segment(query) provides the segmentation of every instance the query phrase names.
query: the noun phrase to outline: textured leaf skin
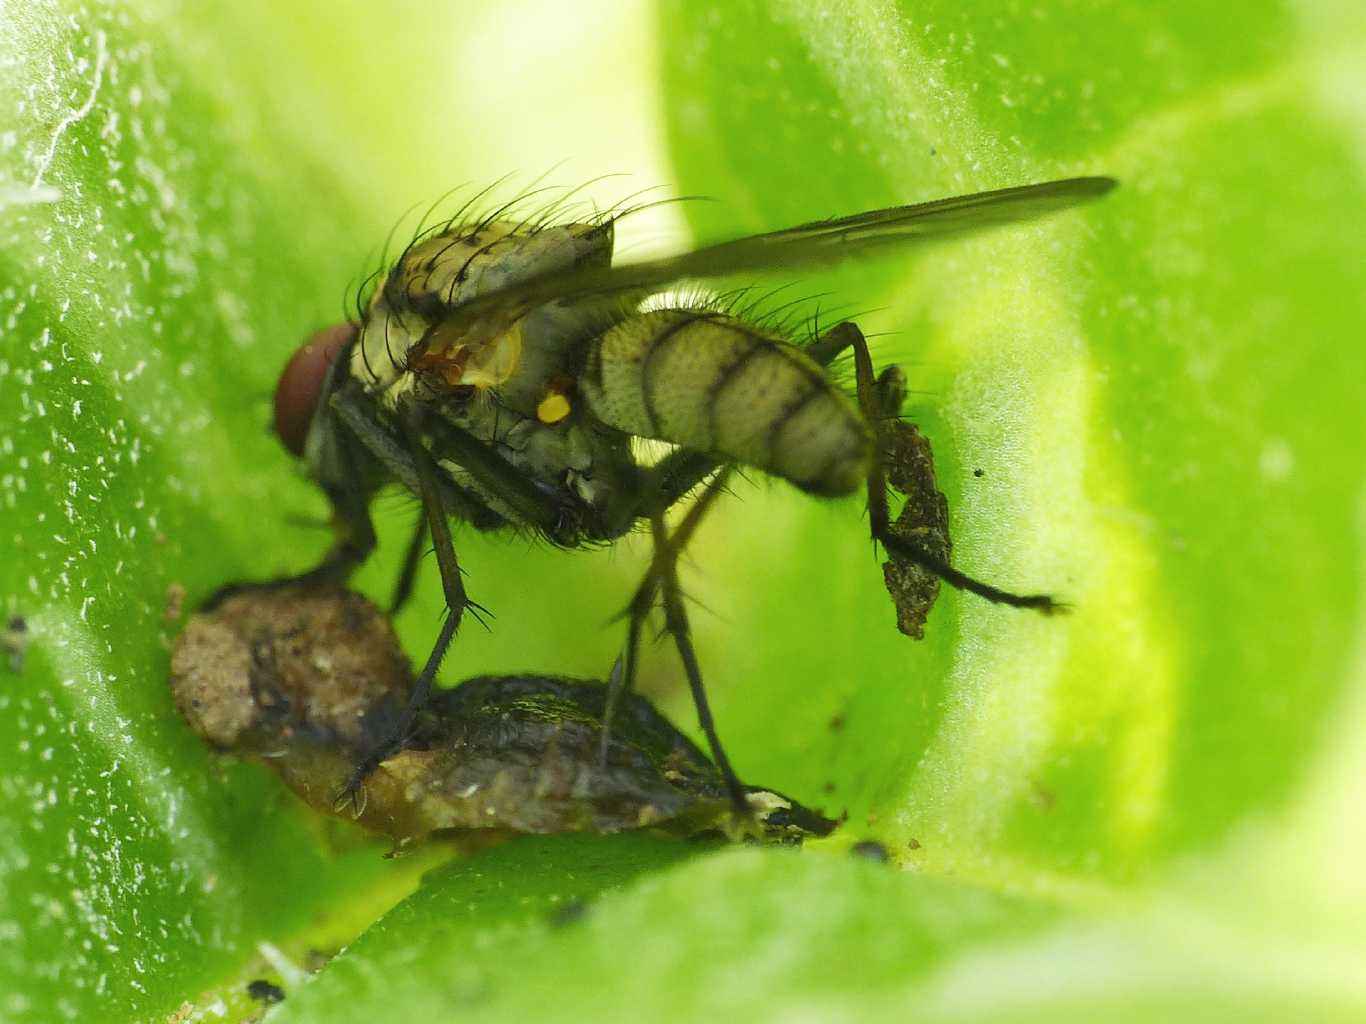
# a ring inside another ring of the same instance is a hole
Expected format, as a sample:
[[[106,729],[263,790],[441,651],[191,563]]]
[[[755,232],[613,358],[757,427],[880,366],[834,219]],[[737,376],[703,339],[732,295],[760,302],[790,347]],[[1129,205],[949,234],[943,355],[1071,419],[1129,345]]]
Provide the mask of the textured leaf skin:
[[[658,74],[679,189],[721,199],[685,208],[698,238],[716,238],[874,207],[1076,173],[1113,173],[1124,186],[1103,204],[1055,222],[804,282],[853,308],[912,377],[908,413],[933,443],[959,565],[1006,586],[1053,589],[1074,606],[1068,619],[1041,621],[943,592],[918,646],[899,634],[854,502],[820,504],[762,485],[705,529],[688,572],[717,715],[740,772],[851,818],[838,844],[874,835],[910,873],[823,854],[712,850],[623,837],[528,840],[443,871],[274,1012],[271,1021],[409,1020],[422,1013],[503,1019],[717,1018],[1072,1020],[1360,1018],[1366,893],[1360,878],[1366,706],[1362,627],[1366,245],[1362,235],[1366,22],[1357,3],[1034,5],[772,3],[660,5]],[[299,338],[338,317],[343,291],[400,211],[453,185],[603,152],[565,177],[632,168],[645,122],[616,116],[599,129],[534,101],[539,92],[602,110],[644,90],[638,37],[566,32],[540,54],[583,53],[550,91],[525,66],[487,63],[534,46],[528,25],[448,12],[298,4],[221,12],[56,4],[7,7],[0,35],[0,314],[0,602],[31,625],[23,673],[0,682],[0,1020],[157,1020],[188,999],[204,1010],[255,973],[258,941],[285,943],[340,909],[371,917],[413,878],[416,862],[332,851],[263,772],[217,762],[176,720],[165,688],[171,583],[192,603],[226,580],[303,568],[325,540],[290,522],[323,511],[264,429],[273,379]],[[475,596],[501,613],[490,636],[470,632],[454,670],[603,674],[620,640],[600,625],[625,597],[641,551],[580,558],[479,538],[466,542]],[[435,586],[400,624],[410,649],[431,637]],[[386,551],[401,547],[402,504],[387,507]],[[650,679],[668,692],[677,672],[662,648]],[[574,897],[589,909],[559,926],[547,918]],[[392,559],[361,581],[382,596]]]

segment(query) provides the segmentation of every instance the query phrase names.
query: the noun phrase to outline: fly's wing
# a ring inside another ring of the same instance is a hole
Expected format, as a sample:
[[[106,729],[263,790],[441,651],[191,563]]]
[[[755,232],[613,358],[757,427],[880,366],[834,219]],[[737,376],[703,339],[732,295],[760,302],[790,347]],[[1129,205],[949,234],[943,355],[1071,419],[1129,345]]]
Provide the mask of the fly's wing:
[[[441,324],[440,330],[460,332],[462,326],[480,321],[507,325],[542,304],[556,300],[652,291],[682,280],[833,262],[887,247],[956,236],[1060,211],[1103,196],[1117,186],[1114,178],[1080,177],[967,195],[819,221],[705,247],[688,253],[640,263],[541,274],[458,305]]]

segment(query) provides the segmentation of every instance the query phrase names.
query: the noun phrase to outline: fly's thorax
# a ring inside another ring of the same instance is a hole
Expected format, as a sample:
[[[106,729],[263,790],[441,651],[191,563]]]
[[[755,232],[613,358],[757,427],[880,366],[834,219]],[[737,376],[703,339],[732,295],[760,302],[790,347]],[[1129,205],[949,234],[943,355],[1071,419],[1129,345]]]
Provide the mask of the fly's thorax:
[[[274,397],[274,428],[285,447],[296,456],[305,456],[309,435],[319,429],[320,417],[325,419],[328,399],[338,380],[338,364],[346,365],[349,352],[355,342],[358,328],[353,323],[342,323],[316,332],[299,348],[281,373]]]
[[[818,364],[789,342],[718,310],[662,309],[631,317],[606,332],[591,349],[578,388],[596,417],[615,429],[704,451],[774,473],[813,493],[834,495],[851,493],[866,479],[873,455],[873,435],[854,405]]]
[[[433,318],[467,300],[502,289],[541,274],[610,263],[613,241],[612,223],[590,224],[579,223],[537,228],[514,222],[499,221],[473,228],[458,228],[432,236],[411,247],[399,262],[384,287],[398,302],[432,314]]]
[[[362,323],[359,338],[352,351],[349,369],[352,378],[362,382],[384,405],[391,408],[396,404],[398,396],[408,391],[413,383],[407,371],[408,354],[429,326],[414,312],[394,309],[377,293]]]
[[[409,246],[371,298],[352,359],[351,373],[390,406],[417,386],[415,373],[424,377],[418,398],[425,399],[445,388],[498,386],[514,376],[521,362],[522,342],[519,323],[460,320],[451,316],[464,302],[546,273],[610,264],[613,240],[612,222],[538,228],[522,223],[497,221],[457,227],[428,236]]]
[[[505,406],[552,423],[569,416],[577,403],[573,381],[580,373],[592,340],[621,318],[620,304],[614,300],[606,303],[591,301],[581,302],[552,302],[539,307],[517,322],[520,356],[516,370],[495,387],[497,398]],[[549,398],[559,409],[546,406]]]

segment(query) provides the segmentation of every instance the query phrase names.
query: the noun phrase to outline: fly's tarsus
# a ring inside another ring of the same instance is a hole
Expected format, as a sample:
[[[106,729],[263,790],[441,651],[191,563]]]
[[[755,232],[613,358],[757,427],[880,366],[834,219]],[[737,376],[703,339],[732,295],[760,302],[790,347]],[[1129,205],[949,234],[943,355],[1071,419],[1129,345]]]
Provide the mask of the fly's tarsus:
[[[954,587],[974,594],[991,602],[1024,609],[1030,609],[1049,615],[1065,613],[1070,607],[1047,594],[1019,594],[990,585],[955,569],[938,558],[916,541],[895,535],[885,529],[875,537],[891,553],[929,570]]]

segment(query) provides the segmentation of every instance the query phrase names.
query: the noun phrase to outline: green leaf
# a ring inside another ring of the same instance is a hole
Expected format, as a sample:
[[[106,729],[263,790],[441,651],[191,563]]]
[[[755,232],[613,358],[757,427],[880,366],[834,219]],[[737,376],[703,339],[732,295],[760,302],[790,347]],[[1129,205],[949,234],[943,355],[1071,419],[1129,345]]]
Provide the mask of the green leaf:
[[[308,983],[292,980],[272,1021],[692,1017],[903,1019],[1352,1019],[1362,1015],[1366,892],[1358,865],[1366,787],[1363,610],[1366,262],[1366,19],[1357,3],[999,5],[783,2],[661,5],[652,54],[644,14],[608,4],[560,14],[538,5],[375,10],[357,0],[197,10],[49,4],[10,9],[0,27],[0,255],[0,602],[30,626],[24,667],[0,683],[0,1020],[148,1020],[192,1002],[200,1014],[249,1010],[241,985],[287,954],[345,942],[413,886],[430,859],[396,859],[323,830],[259,769],[217,761],[176,719],[164,683],[180,587],[188,608],[225,582],[305,569],[326,544],[322,504],[265,430],[275,375],[302,336],[339,316],[345,286],[374,268],[379,243],[402,211],[455,185],[572,160],[560,181],[623,169],[657,177],[652,98],[658,80],[677,186],[721,201],[681,207],[698,238],[717,238],[863,209],[1080,173],[1114,174],[1122,188],[1097,206],[916,255],[801,280],[876,336],[875,357],[904,363],[915,390],[906,412],[933,441],[960,568],[1002,586],[1057,593],[1073,610],[1050,620],[944,592],[919,645],[899,636],[857,501],[821,502],[760,482],[704,526],[686,570],[703,664],[724,738],[741,774],[850,819],[834,840],[802,851],[725,850],[626,836],[522,840],[441,869]],[[646,552],[641,542],[575,556],[460,532],[473,595],[500,614],[490,634],[463,633],[446,675],[530,669],[600,676],[622,640],[605,622],[624,600]],[[646,662],[647,683],[681,723],[693,721],[672,651],[661,643]],[[385,503],[384,552],[360,582],[383,597],[411,508]],[[410,653],[424,654],[441,606],[430,578],[399,624]],[[863,837],[882,841],[900,871],[841,855]]]
[[[1352,948],[1322,935],[1288,935],[1248,915],[1224,916],[1189,898],[1124,898],[1089,909],[1055,895],[1003,895],[955,879],[935,879],[858,861],[776,851],[727,851],[672,864],[643,837],[557,837],[519,840],[440,873],[339,957],[325,975],[284,1006],[278,1020],[346,1022],[448,1016],[477,1020],[703,1019],[1006,1020],[1284,1019],[1287,1013],[1315,1019],[1359,1014],[1362,992]]]

